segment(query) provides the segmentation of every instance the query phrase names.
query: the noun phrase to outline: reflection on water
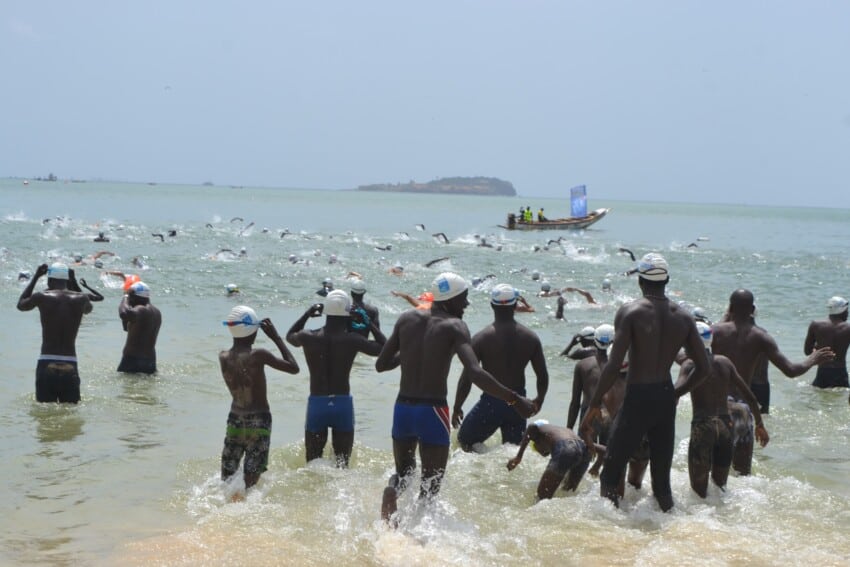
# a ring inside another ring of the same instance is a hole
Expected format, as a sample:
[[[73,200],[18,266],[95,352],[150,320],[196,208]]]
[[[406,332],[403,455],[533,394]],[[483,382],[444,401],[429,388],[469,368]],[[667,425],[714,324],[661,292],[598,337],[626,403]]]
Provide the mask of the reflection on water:
[[[49,446],[53,443],[70,441],[82,434],[83,426],[85,422],[78,407],[74,405],[53,403],[49,404],[35,403],[30,411],[30,415],[34,418],[35,422],[36,437],[44,446],[42,454],[49,457],[55,449]]]

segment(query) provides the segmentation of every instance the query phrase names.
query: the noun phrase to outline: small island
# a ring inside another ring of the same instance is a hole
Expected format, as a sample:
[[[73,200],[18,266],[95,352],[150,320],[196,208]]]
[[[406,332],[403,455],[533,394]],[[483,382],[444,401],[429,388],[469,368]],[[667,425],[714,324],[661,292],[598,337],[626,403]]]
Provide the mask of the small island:
[[[454,194],[493,196],[516,196],[516,191],[511,183],[496,178],[484,177],[452,177],[438,179],[425,183],[418,183],[412,180],[408,183],[362,185],[357,187],[358,191],[425,193]]]

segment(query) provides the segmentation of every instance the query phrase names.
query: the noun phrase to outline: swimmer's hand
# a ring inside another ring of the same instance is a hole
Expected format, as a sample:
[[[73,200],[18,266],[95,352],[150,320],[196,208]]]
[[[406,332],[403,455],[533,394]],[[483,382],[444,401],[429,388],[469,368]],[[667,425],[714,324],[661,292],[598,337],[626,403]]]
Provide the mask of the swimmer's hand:
[[[523,396],[518,396],[516,402],[510,406],[521,416],[526,419],[535,415],[537,410],[533,401]]]
[[[514,470],[520,463],[522,458],[516,457],[510,459],[507,463],[507,469],[510,471]]]
[[[269,318],[265,318],[260,321],[260,327],[263,331],[269,338],[273,340],[281,338],[273,323]]]
[[[767,431],[763,423],[755,426],[755,436],[761,447],[763,447],[767,445],[769,441],[769,436]]]
[[[48,272],[48,265],[45,263],[38,266],[35,273],[35,278],[38,278],[44,275]]]
[[[593,406],[589,407],[585,416],[580,425],[579,432],[580,437],[584,440],[591,456],[595,456],[596,450],[592,435],[592,429],[594,421],[602,418],[601,406]]]
[[[464,416],[464,411],[460,408],[454,408],[452,414],[451,419],[452,427],[456,429],[459,428]]]
[[[311,305],[309,309],[308,308],[308,313],[310,317],[318,317],[322,315],[323,311],[323,303],[318,303]]]
[[[812,353],[813,365],[819,365],[825,362],[830,362],[835,358],[835,354],[830,347],[825,347],[818,349]]]

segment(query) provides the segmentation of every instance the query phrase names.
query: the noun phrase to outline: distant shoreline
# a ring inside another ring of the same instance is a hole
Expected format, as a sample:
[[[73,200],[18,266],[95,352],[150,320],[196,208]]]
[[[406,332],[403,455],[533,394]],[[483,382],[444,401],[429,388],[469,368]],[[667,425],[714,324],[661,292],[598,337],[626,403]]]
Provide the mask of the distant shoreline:
[[[361,191],[409,193],[425,193],[493,196],[517,196],[516,190],[510,182],[491,177],[454,177],[450,178],[441,178],[425,183],[418,183],[412,180],[408,183],[360,185],[354,190]]]

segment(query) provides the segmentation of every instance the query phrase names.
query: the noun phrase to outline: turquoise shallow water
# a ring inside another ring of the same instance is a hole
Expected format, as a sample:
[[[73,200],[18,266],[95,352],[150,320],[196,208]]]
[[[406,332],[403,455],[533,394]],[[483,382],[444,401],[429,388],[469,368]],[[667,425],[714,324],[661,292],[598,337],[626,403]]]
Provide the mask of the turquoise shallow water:
[[[556,216],[568,214],[568,200],[384,194],[276,189],[93,183],[47,183],[1,180],[0,185],[0,342],[6,373],[0,384],[2,471],[9,488],[0,541],[3,563],[88,564],[233,564],[250,548],[252,564],[427,565],[464,562],[471,565],[687,563],[844,563],[850,552],[844,533],[850,526],[847,479],[850,467],[847,391],[816,391],[809,386],[813,373],[792,381],[774,371],[769,447],[756,450],[755,476],[731,479],[726,493],[713,490],[705,502],[689,493],[686,462],[690,401],[680,404],[673,478],[677,509],[667,516],[658,512],[648,490],[628,492],[622,509],[615,510],[599,498],[596,479],[585,478],[577,494],[535,504],[533,494],[546,460],[531,454],[510,474],[504,465],[514,451],[491,440],[486,455],[452,454],[444,490],[434,510],[418,510],[411,498],[402,502],[402,530],[388,533],[378,521],[379,497],[392,465],[390,427],[398,374],[375,374],[371,358],[359,357],[351,374],[357,424],[353,468],[339,472],[325,460],[305,466],[301,442],[308,377],[268,373],[274,423],[270,471],[244,503],[231,504],[216,477],[229,399],[215,356],[231,342],[220,322],[237,300],[225,296],[224,285],[238,283],[240,298],[285,331],[312,301],[324,276],[344,287],[349,270],[366,276],[368,300],[380,308],[386,332],[407,305],[389,291],[422,292],[438,272],[449,268],[469,278],[490,274],[521,289],[538,311],[520,319],[542,337],[551,376],[550,394],[540,415],[554,422],[565,421],[573,365],[557,356],[572,334],[583,326],[611,322],[618,306],[638,295],[635,281],[621,275],[632,263],[617,249],[664,252],[672,266],[671,294],[720,318],[730,292],[743,285],[756,293],[760,320],[791,359],[800,360],[807,323],[825,316],[825,300],[834,294],[848,295],[850,211],[602,201],[590,196],[590,208],[613,207],[609,217],[582,233],[513,233],[497,228],[507,213],[527,204]],[[22,287],[16,274],[61,257],[69,261],[76,253],[85,257],[77,272],[107,296],[85,319],[78,338],[83,401],[77,408],[42,405],[33,402],[34,369],[40,338],[38,316],[14,309]],[[119,285],[92,265],[91,256],[102,249],[112,252],[104,268],[143,275],[165,319],[158,348],[161,372],[151,380],[115,373],[124,338],[117,315]],[[600,303],[594,307],[570,297],[564,322],[553,318],[554,300],[538,298],[534,270],[555,286],[572,285],[590,290]],[[473,333],[490,321],[486,285],[474,292],[465,319]],[[601,293],[600,281],[612,278],[615,294]],[[107,245],[91,242],[101,229],[112,239]],[[248,256],[241,259],[219,250],[244,248]],[[387,272],[395,262],[406,267],[401,278]],[[429,268],[424,264],[441,256],[449,259]],[[497,248],[477,246],[482,235]],[[456,364],[448,387],[453,392],[458,370]],[[143,259],[145,270],[132,266],[134,257]],[[177,237],[151,237],[175,229]],[[448,245],[431,235],[444,231]]]

